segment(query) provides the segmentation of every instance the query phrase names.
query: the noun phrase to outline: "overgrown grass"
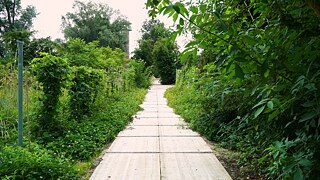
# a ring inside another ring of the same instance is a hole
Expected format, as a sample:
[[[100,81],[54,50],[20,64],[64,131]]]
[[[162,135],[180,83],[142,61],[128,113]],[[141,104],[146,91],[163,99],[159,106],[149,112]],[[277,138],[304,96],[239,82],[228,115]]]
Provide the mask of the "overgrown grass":
[[[108,143],[112,142],[118,133],[128,124],[130,117],[140,110],[139,104],[141,104],[146,93],[146,89],[133,88],[126,92],[118,91],[109,96],[103,91],[99,92],[97,96],[97,100],[93,106],[92,115],[88,116],[84,116],[80,119],[74,119],[70,118],[70,110],[68,107],[68,94],[65,89],[60,99],[60,103],[57,118],[57,122],[60,128],[60,134],[49,133],[43,133],[40,138],[35,130],[37,126],[37,111],[41,105],[38,99],[42,92],[39,84],[31,78],[29,83],[33,85],[29,87],[29,110],[31,125],[31,146],[29,151],[27,138],[28,130],[26,114],[24,120],[24,146],[17,148],[17,103],[16,99],[17,93],[16,77],[13,71],[13,76],[4,81],[0,89],[0,100],[1,104],[0,115],[0,128],[1,132],[0,153],[0,177],[7,179],[37,179],[41,178],[46,179],[81,179],[81,176],[87,176],[95,157],[97,157]]]

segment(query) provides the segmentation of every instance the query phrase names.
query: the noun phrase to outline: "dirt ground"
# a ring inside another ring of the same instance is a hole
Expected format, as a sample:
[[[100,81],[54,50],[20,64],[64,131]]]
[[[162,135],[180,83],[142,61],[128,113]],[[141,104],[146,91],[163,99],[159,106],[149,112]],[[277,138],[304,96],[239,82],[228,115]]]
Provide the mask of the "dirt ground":
[[[203,137],[210,146],[213,151],[215,155],[221,163],[225,168],[232,178],[232,179],[237,180],[260,180],[265,179],[261,174],[260,176],[259,172],[255,172],[252,167],[251,168],[249,164],[245,165],[239,165],[237,161],[240,159],[241,154],[221,147],[217,144],[210,141]]]

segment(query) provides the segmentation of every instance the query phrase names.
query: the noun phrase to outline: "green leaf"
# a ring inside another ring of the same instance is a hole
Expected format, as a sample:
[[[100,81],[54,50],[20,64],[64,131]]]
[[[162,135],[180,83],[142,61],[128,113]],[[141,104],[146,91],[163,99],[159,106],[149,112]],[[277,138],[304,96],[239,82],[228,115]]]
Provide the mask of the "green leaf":
[[[244,73],[241,67],[236,63],[235,64],[235,73],[236,77],[241,78],[239,79],[244,79]]]
[[[189,16],[189,12],[182,3],[178,2],[177,2],[174,4],[178,6],[180,10],[180,14]]]
[[[201,4],[203,5],[200,5],[200,10],[202,13],[206,13],[207,7],[205,4]]]
[[[317,104],[316,103],[315,101],[308,101],[302,104],[303,107],[308,107],[306,108],[311,107],[312,107]]]
[[[274,107],[273,101],[269,101],[267,104],[267,107],[272,110],[273,110],[273,106]]]
[[[310,160],[306,159],[301,159],[299,162],[299,164],[305,167],[309,167],[313,164],[312,163]]]
[[[244,35],[246,36],[243,36],[243,40],[248,44],[251,45],[255,45],[257,42],[255,39],[248,35]]]
[[[184,19],[182,18],[180,18],[179,23],[181,26],[184,26]]]
[[[193,41],[189,42],[185,47],[187,48],[188,47],[193,47],[199,44],[198,43],[197,41]]]
[[[197,15],[192,15],[190,18],[191,23],[192,22],[196,22],[195,21],[197,17]]]
[[[303,180],[304,179],[303,176],[304,178],[302,170],[299,168],[298,167],[296,171],[295,171],[293,179],[296,180]]]
[[[272,98],[272,100],[275,106],[280,106],[281,104],[280,100],[277,98]]]
[[[195,13],[193,14],[198,14],[198,8],[194,6],[191,6],[190,8],[191,12]]]
[[[265,108],[265,104],[264,106],[262,106],[258,109],[256,110],[254,114],[254,118],[256,118],[262,113]]]
[[[317,89],[315,84],[314,83],[310,83],[304,86],[306,88],[310,91],[316,91]]]
[[[180,12],[180,7],[175,4],[175,5],[172,6],[175,11],[179,14]]]
[[[176,12],[173,17],[173,21],[176,22],[179,16],[178,12],[177,14]]]
[[[300,122],[304,122],[313,118],[317,116],[318,115],[317,111],[312,111],[307,113],[306,113],[302,115],[300,120],[298,121]]]
[[[216,11],[214,13],[219,20],[221,17],[220,13]]]
[[[167,6],[162,8],[165,8],[165,11],[163,13],[163,15],[169,14],[171,12],[172,8],[172,6]]]
[[[156,7],[159,3],[159,1],[157,0],[153,0],[153,3]]]

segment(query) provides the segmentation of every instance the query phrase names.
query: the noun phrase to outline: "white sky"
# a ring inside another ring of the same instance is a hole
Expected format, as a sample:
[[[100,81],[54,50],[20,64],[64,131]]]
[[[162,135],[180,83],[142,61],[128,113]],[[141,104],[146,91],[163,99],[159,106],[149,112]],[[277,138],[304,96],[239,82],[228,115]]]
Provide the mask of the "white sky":
[[[65,15],[68,12],[73,12],[72,7],[74,0],[22,0],[22,7],[26,7],[27,5],[31,5],[35,6],[37,11],[39,14],[34,21],[34,30],[39,31],[36,35],[37,38],[50,36],[53,40],[57,38],[64,38],[61,28],[61,16]],[[107,4],[111,7],[116,10],[120,10],[120,13],[128,18],[128,19],[132,24],[131,26],[132,30],[130,33],[130,52],[132,52],[137,45],[137,41],[141,36],[140,32],[139,32],[145,19],[148,19],[147,11],[145,8],[145,4],[146,0],[91,0],[97,3],[101,2],[102,3]],[[169,21],[164,24],[173,24]]]

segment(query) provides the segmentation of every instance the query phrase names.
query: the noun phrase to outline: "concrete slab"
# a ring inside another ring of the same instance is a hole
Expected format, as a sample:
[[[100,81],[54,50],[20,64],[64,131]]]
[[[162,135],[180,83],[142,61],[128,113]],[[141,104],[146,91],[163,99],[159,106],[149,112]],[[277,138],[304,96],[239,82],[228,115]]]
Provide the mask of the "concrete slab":
[[[167,105],[167,102],[165,101],[158,101],[158,105]]]
[[[159,135],[162,136],[174,136],[172,137],[179,136],[185,137],[194,136],[200,136],[199,134],[191,130],[186,126],[159,126]]]
[[[140,126],[144,125],[149,126],[157,126],[159,125],[159,121],[158,118],[140,118],[138,119],[134,119],[132,123],[129,125],[134,126]]]
[[[159,130],[158,126],[128,126],[125,130],[121,131],[118,135],[118,137],[134,136],[139,137],[160,136],[159,135]]]
[[[168,112],[162,112],[164,113],[159,113],[158,116],[160,118],[180,118],[180,116],[176,114]]]
[[[156,101],[152,101],[154,102],[150,101],[149,102],[145,102],[141,105],[157,105],[159,103]]]
[[[179,118],[158,118],[159,122],[159,125],[162,126],[179,126],[188,127],[187,123],[182,120]]]
[[[201,179],[214,180],[231,180],[231,178],[227,172],[217,159],[213,154],[201,153],[203,154],[195,153],[165,153],[160,155],[161,161],[161,179],[170,180],[174,179],[189,180]]]
[[[158,112],[158,108],[156,107],[150,107],[143,110],[145,112]]]
[[[95,170],[90,179],[91,180],[106,180],[110,179],[115,180],[121,179],[126,180],[141,180],[139,179],[146,180],[160,180],[160,167],[159,154],[141,154],[137,153],[133,154],[127,153],[106,153],[103,158],[103,160]]]
[[[140,107],[145,110],[145,109],[152,108],[158,108],[158,105],[145,105],[141,104]]]
[[[159,105],[156,107],[160,109],[161,108],[168,108],[168,106],[166,105]]]
[[[156,112],[142,111],[144,112],[141,112],[137,113],[136,117],[141,118],[157,118],[158,117],[158,113]]]
[[[174,113],[173,109],[169,108],[157,108],[157,111],[162,114],[163,113]]]
[[[201,137],[160,137],[160,152],[166,153],[169,152],[175,152],[173,153],[182,152],[203,153],[211,152],[213,152],[212,151],[206,143]]]
[[[122,152],[133,153],[144,152],[148,153],[153,152],[159,152],[159,144],[158,137],[117,137],[115,141],[113,142],[108,151],[108,152],[117,153]]]

